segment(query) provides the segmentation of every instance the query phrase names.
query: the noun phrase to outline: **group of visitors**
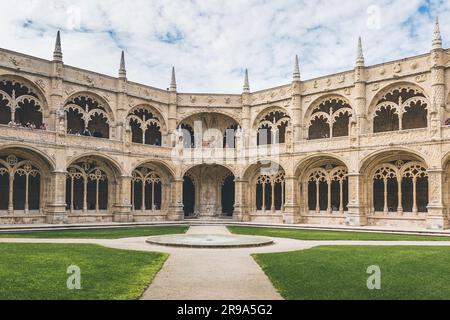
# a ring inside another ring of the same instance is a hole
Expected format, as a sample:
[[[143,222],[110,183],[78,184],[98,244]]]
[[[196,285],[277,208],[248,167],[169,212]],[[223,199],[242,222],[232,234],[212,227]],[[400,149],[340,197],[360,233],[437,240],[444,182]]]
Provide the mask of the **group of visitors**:
[[[104,138],[104,137],[101,132],[92,132],[87,128],[76,131],[69,129],[68,134],[71,135],[82,136],[100,138]]]
[[[89,129],[88,128],[84,128],[86,129],[75,132],[71,129],[70,128],[68,134],[79,136],[87,136],[91,137],[93,136]]]
[[[8,124],[9,127],[16,128],[24,128],[33,130],[36,129],[47,131],[47,125],[44,123],[38,126],[33,122],[27,122],[25,125],[19,122],[11,121]]]

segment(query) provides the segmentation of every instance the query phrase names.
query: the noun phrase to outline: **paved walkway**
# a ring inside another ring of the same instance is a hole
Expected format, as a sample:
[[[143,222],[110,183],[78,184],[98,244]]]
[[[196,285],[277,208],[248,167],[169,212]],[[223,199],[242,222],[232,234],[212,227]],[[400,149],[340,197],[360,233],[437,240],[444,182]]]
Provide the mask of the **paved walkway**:
[[[250,255],[242,250],[226,250],[192,249],[174,250],[165,265],[159,273],[143,296],[144,300],[182,300],[188,298],[192,300],[277,300],[282,299],[267,277]],[[188,230],[188,234],[230,234],[226,227],[205,227],[192,227]]]
[[[282,298],[264,273],[250,255],[254,253],[264,253],[285,252],[303,250],[322,245],[358,245],[381,246],[450,246],[450,242],[384,241],[304,241],[280,238],[274,238],[275,244],[271,246],[252,248],[226,249],[198,249],[165,247],[150,245],[145,242],[148,237],[137,237],[111,240],[99,239],[0,239],[0,243],[52,243],[97,244],[112,248],[142,251],[156,251],[169,253],[170,257],[141,299],[166,300],[164,299],[183,300],[189,299],[196,300],[274,300]],[[189,228],[188,234],[229,234],[228,228],[221,226],[199,226]]]

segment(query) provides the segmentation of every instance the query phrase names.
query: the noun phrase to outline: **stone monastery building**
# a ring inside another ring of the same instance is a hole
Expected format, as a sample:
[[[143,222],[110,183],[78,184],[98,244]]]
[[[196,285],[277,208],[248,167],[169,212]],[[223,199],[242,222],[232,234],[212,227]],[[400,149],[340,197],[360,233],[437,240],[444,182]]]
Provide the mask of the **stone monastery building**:
[[[292,82],[283,86],[251,93],[247,71],[242,94],[191,94],[178,92],[174,69],[169,89],[164,90],[128,81],[123,53],[118,78],[111,77],[64,65],[59,32],[52,62],[0,48],[0,224],[177,221],[188,219],[231,219],[241,221],[298,224],[406,227],[437,229],[449,228],[450,199],[450,50],[444,50],[437,20],[430,53],[373,66],[365,66],[361,41],[358,45],[356,64],[353,70],[305,81],[301,80],[298,61],[296,57]]]

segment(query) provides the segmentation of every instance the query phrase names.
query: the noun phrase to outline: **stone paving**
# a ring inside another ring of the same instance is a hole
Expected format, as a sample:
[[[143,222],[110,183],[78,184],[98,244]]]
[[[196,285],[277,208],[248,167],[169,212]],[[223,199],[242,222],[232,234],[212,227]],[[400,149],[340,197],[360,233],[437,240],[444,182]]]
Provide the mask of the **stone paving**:
[[[144,294],[142,299],[149,300],[163,300],[167,299],[180,300],[243,300],[247,299],[256,300],[276,300],[282,298],[264,273],[250,255],[254,253],[270,253],[303,250],[322,245],[358,245],[381,246],[450,246],[450,242],[431,241],[427,242],[403,241],[307,241],[279,238],[273,238],[275,244],[271,246],[252,248],[220,249],[198,249],[167,247],[152,245],[145,242],[148,237],[138,237],[111,240],[107,239],[0,239],[0,243],[19,243],[96,244],[112,248],[141,251],[152,251],[167,252],[170,256],[168,260]],[[190,228],[187,234],[229,234],[228,228],[221,226],[200,226]]]

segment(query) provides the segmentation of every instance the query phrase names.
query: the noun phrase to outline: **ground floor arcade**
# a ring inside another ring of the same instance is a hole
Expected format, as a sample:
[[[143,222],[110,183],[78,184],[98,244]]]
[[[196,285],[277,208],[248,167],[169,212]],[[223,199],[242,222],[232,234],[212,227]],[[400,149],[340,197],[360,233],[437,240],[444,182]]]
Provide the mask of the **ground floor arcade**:
[[[256,162],[243,168],[215,164],[211,165],[204,164],[187,167],[178,174],[166,163],[154,161],[143,162],[126,175],[119,166],[106,156],[96,155],[83,156],[68,163],[65,170],[55,170],[51,162],[38,152],[23,148],[11,148],[0,150],[0,224],[7,224],[110,222],[174,221],[196,218],[231,218],[237,221],[250,221],[276,223],[301,223],[327,225],[360,225],[412,227],[440,229],[448,227],[449,198],[450,157],[443,158],[443,168],[429,168],[425,160],[410,151],[379,153],[361,163],[359,172],[355,173],[340,157],[330,155],[305,158],[291,167],[273,162],[267,163]]]

